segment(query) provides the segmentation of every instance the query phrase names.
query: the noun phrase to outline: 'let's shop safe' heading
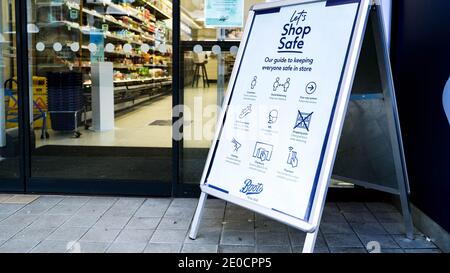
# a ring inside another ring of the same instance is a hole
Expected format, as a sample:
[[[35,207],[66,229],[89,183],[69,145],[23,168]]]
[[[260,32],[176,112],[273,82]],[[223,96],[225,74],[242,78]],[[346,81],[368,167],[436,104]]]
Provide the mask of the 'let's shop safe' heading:
[[[307,12],[303,10],[299,11],[296,10],[292,15],[289,22],[283,26],[280,40],[278,48],[278,53],[288,52],[291,53],[302,53],[301,49],[303,48],[305,36],[307,36],[311,31],[311,26],[303,26],[307,16]]]

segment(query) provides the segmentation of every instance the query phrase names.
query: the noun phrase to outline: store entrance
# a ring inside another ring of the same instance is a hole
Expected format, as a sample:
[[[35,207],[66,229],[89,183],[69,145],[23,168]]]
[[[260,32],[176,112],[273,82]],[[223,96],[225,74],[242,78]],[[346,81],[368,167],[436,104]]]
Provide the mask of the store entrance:
[[[42,112],[46,114],[46,120],[32,122],[30,140],[30,178],[27,184],[27,191],[122,194],[157,195],[171,195],[173,172],[172,159],[172,5],[170,1],[140,1],[41,0],[30,2],[27,17],[34,27],[28,27],[30,91],[33,106],[29,113]]]
[[[243,30],[242,26],[227,28],[212,27],[205,24],[203,3],[196,1],[177,1],[163,0],[44,0],[28,1],[21,6],[18,19],[23,29],[12,23],[10,1],[2,0],[2,48],[1,79],[10,79],[8,89],[19,104],[14,109],[18,119],[15,125],[8,123],[5,115],[3,125],[12,127],[0,128],[3,136],[0,159],[0,191],[10,191],[7,180],[14,184],[14,190],[28,192],[165,196],[191,196],[198,193],[198,184],[215,129],[216,121],[232,69]],[[244,1],[246,10],[253,4],[262,0]],[[20,37],[21,47],[13,45]],[[190,112],[176,113],[181,108]],[[4,111],[11,108],[6,101]]]

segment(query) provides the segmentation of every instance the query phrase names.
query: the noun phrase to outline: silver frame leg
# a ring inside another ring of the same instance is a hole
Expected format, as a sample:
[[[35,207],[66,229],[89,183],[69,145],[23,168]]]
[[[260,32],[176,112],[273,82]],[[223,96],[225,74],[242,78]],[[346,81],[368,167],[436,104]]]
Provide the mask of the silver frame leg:
[[[190,239],[195,240],[197,236],[200,223],[204,208],[207,198],[208,194],[203,192],[202,192],[200,196],[199,200],[194,217],[192,222],[190,231],[189,236]]]
[[[319,230],[319,227],[317,227],[315,231],[311,233],[307,233],[306,236],[303,248],[302,253],[312,253],[314,252],[315,244]]]
[[[405,188],[400,187],[400,199],[402,211],[403,219],[404,220],[406,237],[409,239],[413,240],[414,238],[414,229],[410,206],[409,202]]]
[[[409,193],[409,184],[405,157],[403,147],[402,137],[396,99],[394,85],[388,48],[385,39],[385,32],[381,10],[377,5],[371,15],[371,17],[377,58],[379,66],[380,76],[385,103],[390,137],[390,141],[392,145],[392,149],[398,184],[398,193],[400,198],[401,206],[405,228],[406,237],[410,239],[414,239],[414,228],[411,213],[408,195]]]

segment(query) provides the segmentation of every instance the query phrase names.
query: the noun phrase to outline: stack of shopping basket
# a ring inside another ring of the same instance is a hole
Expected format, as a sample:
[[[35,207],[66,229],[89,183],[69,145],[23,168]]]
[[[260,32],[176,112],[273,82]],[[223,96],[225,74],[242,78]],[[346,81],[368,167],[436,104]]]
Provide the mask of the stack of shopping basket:
[[[81,115],[84,106],[83,102],[82,85],[82,74],[78,72],[50,72],[47,74],[48,82],[48,111],[51,117],[51,126],[54,131],[73,131],[78,138],[81,134],[77,131],[78,125],[81,119]]]

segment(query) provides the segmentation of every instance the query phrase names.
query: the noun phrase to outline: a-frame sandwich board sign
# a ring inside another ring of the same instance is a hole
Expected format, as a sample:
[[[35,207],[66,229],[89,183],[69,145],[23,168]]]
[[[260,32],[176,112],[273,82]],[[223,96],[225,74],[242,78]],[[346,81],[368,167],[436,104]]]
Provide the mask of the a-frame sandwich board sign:
[[[372,4],[370,0],[332,0],[316,1],[294,0],[259,4],[252,7],[249,13],[242,41],[233,70],[214,139],[209,153],[200,184],[202,191],[192,224],[189,238],[196,239],[204,207],[208,194],[233,203],[307,232],[303,252],[313,251],[341,133],[351,93],[354,78]],[[390,66],[385,71],[391,102],[395,104]],[[382,41],[384,37],[381,26],[375,34]],[[406,192],[407,185],[404,179],[401,185]],[[400,171],[406,176],[406,167]],[[400,148],[400,161],[404,156]],[[387,45],[383,44],[385,54]]]

